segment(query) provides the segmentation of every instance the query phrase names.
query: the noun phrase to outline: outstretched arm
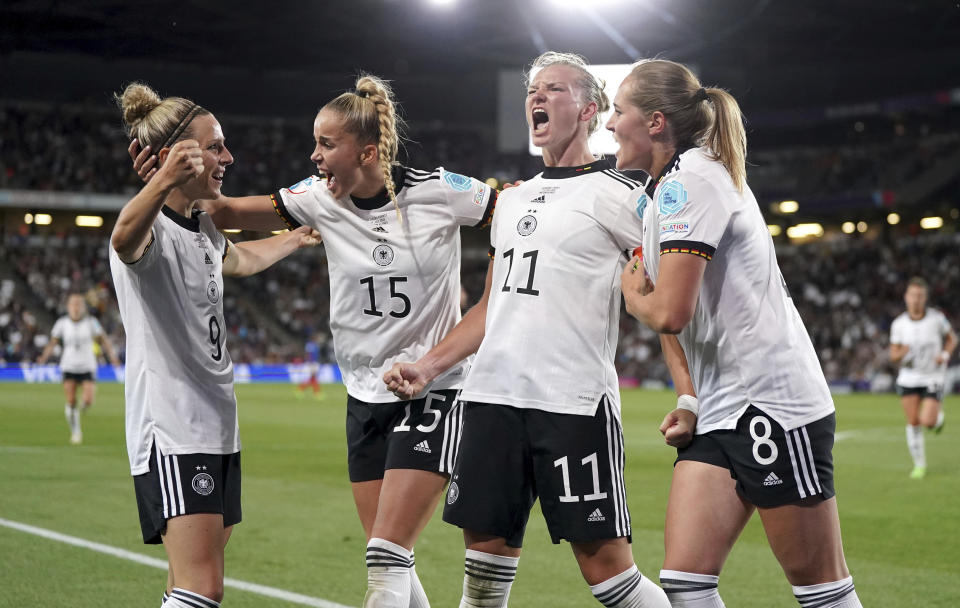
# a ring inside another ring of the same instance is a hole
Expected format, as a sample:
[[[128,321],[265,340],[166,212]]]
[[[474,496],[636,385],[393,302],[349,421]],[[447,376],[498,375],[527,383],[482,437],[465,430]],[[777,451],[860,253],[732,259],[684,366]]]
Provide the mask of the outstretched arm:
[[[415,363],[395,363],[391,369],[385,373],[383,379],[389,390],[402,399],[412,399],[439,375],[457,363],[478,350],[485,334],[486,310],[491,286],[493,269],[493,259],[488,267],[483,294],[479,302],[466,313],[463,318],[443,339]]]
[[[121,363],[112,344],[106,334],[102,334],[98,337],[98,341],[112,366],[116,367],[121,366]]]
[[[59,343],[59,338],[51,337],[41,354],[37,359],[37,364],[41,365],[45,364],[47,360],[51,354],[56,345]]]
[[[305,226],[271,237],[263,239],[238,243],[229,243],[226,257],[223,264],[223,274],[230,276],[248,276],[262,271],[300,248],[318,245],[321,241],[319,233]]]

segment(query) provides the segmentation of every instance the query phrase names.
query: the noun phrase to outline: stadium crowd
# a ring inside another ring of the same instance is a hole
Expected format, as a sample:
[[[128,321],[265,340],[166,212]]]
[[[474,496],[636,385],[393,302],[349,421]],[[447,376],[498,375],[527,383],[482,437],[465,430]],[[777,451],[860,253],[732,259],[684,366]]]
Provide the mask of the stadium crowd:
[[[960,312],[950,305],[960,300],[960,234],[924,235],[887,242],[849,237],[778,247],[779,262],[792,296],[814,342],[829,383],[848,384],[855,390],[868,390],[878,381],[880,389],[890,384],[892,368],[887,361],[889,323],[903,310],[902,295],[907,279],[917,274],[929,280],[931,305],[942,308],[954,327],[960,327]],[[303,359],[305,342],[318,339],[320,362],[333,362],[328,326],[329,295],[326,262],[322,249],[301,252],[257,276],[227,279],[225,313],[230,329],[228,344],[236,362],[270,363]],[[7,236],[0,248],[0,264],[12,269],[32,290],[50,320],[63,314],[67,293],[78,288],[85,293],[89,307],[116,345],[123,347],[122,328],[106,261],[106,238],[89,236]],[[40,327],[27,297],[18,296],[9,278],[0,286],[0,333],[4,345],[3,358],[6,362],[33,361],[46,343],[49,327]],[[658,336],[625,314],[621,318],[618,370],[627,382],[665,383],[669,377],[661,356]],[[469,307],[481,295],[485,273],[485,259],[464,259],[462,279]]]
[[[960,241],[955,234],[925,234],[897,239],[834,235],[803,245],[777,244],[782,272],[815,345],[828,380],[862,390],[890,383],[892,367],[887,363],[887,334],[891,321],[903,309],[902,292],[909,276],[922,275],[931,283],[931,305],[942,307],[955,328],[960,324],[960,312],[951,306],[960,299]],[[936,114],[869,120],[835,136],[844,141],[822,142],[815,131],[834,127],[820,126],[808,132],[809,141],[783,148],[768,135],[754,140],[748,177],[759,200],[769,200],[782,192],[847,194],[883,192],[955,147],[960,138],[960,112],[951,109]],[[0,103],[0,189],[48,190],[105,193],[133,193],[141,186],[127,158],[127,143],[116,112],[101,107]],[[20,294],[9,277],[0,284],[0,334],[5,362],[33,361],[45,344],[50,329],[37,319],[53,319],[63,313],[67,292],[79,289],[115,344],[122,345],[122,329],[109,275],[106,233],[28,233],[6,230],[0,242],[0,270],[19,277],[33,294]],[[237,362],[276,362],[303,359],[307,342],[323,363],[334,361],[328,326],[329,294],[325,257],[322,249],[300,252],[260,275],[227,281],[225,307],[231,353]],[[312,143],[301,121],[226,116],[223,120],[236,163],[228,172],[226,189],[233,195],[262,194],[296,182],[315,171],[308,158]],[[503,180],[527,177],[539,171],[540,161],[525,154],[495,154],[487,135],[471,128],[428,124],[411,131],[404,150],[408,165],[419,167],[443,165],[474,176],[494,175]],[[663,383],[668,379],[657,336],[624,313],[617,362],[622,377],[628,382]],[[486,268],[482,235],[465,239],[473,247],[464,258],[462,282],[471,305],[481,295]],[[909,162],[899,162],[910,148]],[[439,158],[427,158],[425,149]]]

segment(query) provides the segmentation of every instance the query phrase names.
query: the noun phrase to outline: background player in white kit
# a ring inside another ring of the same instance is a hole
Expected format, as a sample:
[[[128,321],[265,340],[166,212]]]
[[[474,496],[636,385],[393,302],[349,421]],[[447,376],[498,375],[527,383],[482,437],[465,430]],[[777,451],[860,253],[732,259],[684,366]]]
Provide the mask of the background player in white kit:
[[[767,226],[745,179],[746,136],[736,99],[721,89],[705,89],[689,69],[671,61],[647,60],[637,63],[616,94],[614,114],[608,124],[619,144],[617,167],[645,169],[657,178],[637,202],[643,213],[643,257],[623,271],[623,290],[628,312],[659,333],[677,334],[690,372],[668,359],[674,379],[692,383],[699,398],[699,418],[682,408],[670,413],[663,428],[697,426],[692,443],[678,452],[666,517],[664,566],[660,581],[676,608],[715,608],[723,605],[717,590],[718,576],[728,553],[756,507],[769,540],[801,606],[808,608],[852,608],[861,606],[844,559],[833,481],[832,448],[835,425],[834,406],[815,351],[783,281]],[[687,396],[685,407],[697,411],[696,400]]]
[[[568,540],[582,573],[596,598],[608,607],[668,607],[664,592],[635,568],[630,543],[631,528],[623,479],[624,460],[617,375],[614,366],[620,306],[618,279],[622,266],[642,236],[632,194],[639,185],[589,153],[588,136],[599,127],[599,115],[610,103],[580,56],[549,52],[533,62],[538,71],[528,84],[525,109],[534,144],[541,147],[546,168],[540,175],[502,193],[491,229],[491,261],[482,300],[440,344],[414,363],[397,363],[384,379],[393,391],[408,398],[476,350],[476,357],[463,391],[465,415],[461,448],[447,496],[444,519],[462,528],[467,549],[461,606],[506,607],[516,571],[529,512],[538,497],[553,541]]]
[[[240,522],[240,446],[231,359],[225,345],[226,327],[223,316],[223,275],[249,275],[261,270],[303,246],[318,244],[317,235],[304,228],[263,240],[233,245],[220,234],[207,214],[194,209],[194,200],[217,197],[227,165],[233,163],[219,124],[210,112],[185,98],[161,98],[145,85],[131,84],[118,98],[129,133],[159,151],[159,168],[153,179],[121,210],[111,237],[110,266],[127,337],[126,412],[127,446],[145,544],[163,543],[170,563],[163,608],[216,608],[223,595],[224,548],[234,524]]]
[[[119,367],[121,364],[108,338],[96,318],[88,314],[86,302],[82,293],[72,292],[67,297],[67,314],[56,321],[51,331],[51,339],[37,360],[40,365],[45,364],[57,344],[61,344],[62,348],[59,364],[66,401],[64,413],[71,432],[70,443],[79,445],[82,441],[81,414],[91,407],[94,398],[97,361],[94,351],[94,342],[98,342],[113,367]],[[78,384],[81,388],[82,407],[78,410],[76,395]]]
[[[906,310],[893,321],[890,332],[890,361],[901,366],[896,383],[907,422],[906,431],[907,443],[914,465],[910,478],[921,479],[926,475],[926,460],[923,428],[932,429],[938,432],[942,428],[944,415],[942,405],[945,382],[946,366],[957,343],[957,337],[943,313],[927,306],[928,294],[928,284],[922,277],[914,277],[909,280],[904,296]]]
[[[347,414],[348,466],[356,507],[367,538],[368,589],[363,606],[425,608],[429,603],[414,567],[413,546],[435,509],[454,464],[462,412],[456,399],[470,362],[455,367],[421,391],[413,402],[400,401],[383,385],[382,376],[394,360],[420,357],[460,321],[460,225],[483,226],[491,219],[497,193],[480,181],[439,168],[428,172],[396,165],[399,120],[388,84],[370,75],[357,79],[355,90],[343,94],[322,107],[314,122],[315,149],[311,158],[325,178],[310,177],[273,195],[236,198],[223,197],[207,205],[217,226],[264,230],[305,225],[318,229],[324,238],[331,288],[330,324],[337,360],[348,391]],[[151,170],[146,149],[138,155],[134,166],[148,179]]]

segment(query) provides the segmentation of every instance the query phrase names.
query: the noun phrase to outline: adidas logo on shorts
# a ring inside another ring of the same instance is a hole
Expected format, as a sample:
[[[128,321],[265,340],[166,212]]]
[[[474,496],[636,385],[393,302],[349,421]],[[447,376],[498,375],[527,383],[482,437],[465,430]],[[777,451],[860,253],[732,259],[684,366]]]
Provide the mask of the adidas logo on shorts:
[[[784,482],[774,473],[770,472],[763,482],[763,486],[770,486],[779,485]]]
[[[605,521],[605,518],[602,514],[598,507],[589,515],[587,521],[590,522],[596,522]]]
[[[429,446],[427,440],[424,440],[414,446],[414,450],[429,454],[433,452],[432,451]]]

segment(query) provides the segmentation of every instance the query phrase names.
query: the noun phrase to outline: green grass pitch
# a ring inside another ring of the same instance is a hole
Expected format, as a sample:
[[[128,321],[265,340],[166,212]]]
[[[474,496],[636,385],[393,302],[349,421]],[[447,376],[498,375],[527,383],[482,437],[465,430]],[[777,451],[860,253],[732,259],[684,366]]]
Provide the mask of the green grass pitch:
[[[345,394],[341,386],[326,386],[324,401],[294,399],[294,389],[285,385],[244,385],[238,387],[243,452],[244,518],[227,547],[226,576],[359,607],[365,589],[364,536],[353,506],[345,466],[344,413]],[[923,481],[910,480],[902,414],[895,395],[838,395],[838,441],[835,448],[836,482],[847,558],[865,607],[954,607],[960,605],[960,425],[957,396],[946,400],[947,424],[943,435],[927,435],[928,475]],[[142,546],[124,445],[122,386],[101,383],[95,407],[84,417],[84,445],[69,446],[59,385],[0,384],[0,518],[163,559],[162,548]],[[0,526],[0,606],[58,607],[157,606],[166,578],[161,570]],[[663,523],[673,452],[662,443],[656,428],[673,401],[668,392],[623,391],[623,415],[627,446],[627,486],[634,531],[633,551],[641,572],[656,579],[663,555]],[[550,544],[539,510],[534,509],[510,605],[563,607],[597,605],[579,574],[568,546]],[[754,517],[730,556],[719,585],[727,606],[734,607],[788,607],[797,605]],[[438,512],[416,547],[418,571],[434,607],[457,606],[462,578],[463,545],[459,530],[441,522]],[[228,587],[225,607],[278,607],[295,605]]]

